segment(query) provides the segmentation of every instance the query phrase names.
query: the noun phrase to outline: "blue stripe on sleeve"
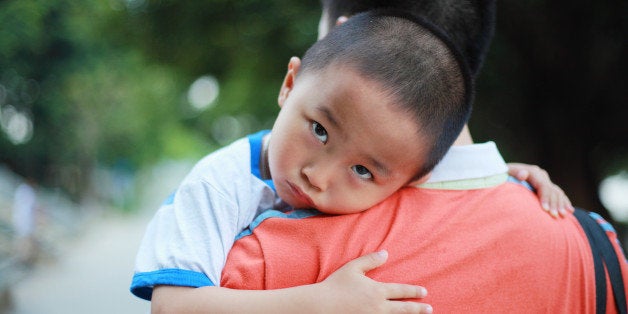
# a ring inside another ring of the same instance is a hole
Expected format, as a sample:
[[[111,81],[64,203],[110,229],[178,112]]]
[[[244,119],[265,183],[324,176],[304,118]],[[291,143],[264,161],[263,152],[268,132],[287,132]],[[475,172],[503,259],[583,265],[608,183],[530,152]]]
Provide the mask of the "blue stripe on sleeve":
[[[303,209],[301,210],[295,210],[285,213],[280,211],[274,210],[269,210],[265,211],[255,218],[248,228],[244,230],[239,234],[235,238],[236,241],[241,238],[252,234],[253,230],[260,224],[265,220],[269,218],[279,218],[296,219],[300,219],[318,215],[322,213],[318,211],[313,209]]]
[[[135,296],[150,301],[152,296],[153,287],[157,285],[185,286],[194,288],[206,286],[214,286],[210,279],[203,273],[193,271],[180,269],[163,269],[155,271],[136,273],[134,274],[131,285],[130,290]]]
[[[249,135],[248,136],[250,146],[251,158],[251,171],[253,175],[262,180],[270,187],[275,191],[274,183],[270,180],[263,180],[260,169],[260,162],[262,151],[263,138],[266,134],[270,133],[270,130],[263,130],[256,133]]]
[[[535,192],[535,190],[527,181],[523,181],[519,180],[514,177],[510,176],[509,175],[507,181],[510,182],[516,183],[522,185],[528,189],[529,190]]]

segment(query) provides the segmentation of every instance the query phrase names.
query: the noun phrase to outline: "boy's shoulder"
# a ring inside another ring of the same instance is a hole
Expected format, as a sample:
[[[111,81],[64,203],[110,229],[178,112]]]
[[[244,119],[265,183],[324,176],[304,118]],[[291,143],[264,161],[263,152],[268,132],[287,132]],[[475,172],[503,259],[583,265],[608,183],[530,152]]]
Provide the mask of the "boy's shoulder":
[[[259,165],[262,147],[262,139],[269,131],[265,130],[241,138],[236,140],[230,144],[214,151],[205,156],[195,164],[184,180],[188,182],[201,181],[212,182],[215,184],[233,184],[245,186],[249,185],[251,177],[255,177],[263,181],[265,185],[269,185],[268,180],[262,180],[260,177]]]
[[[269,132],[261,131],[238,139],[229,144],[214,151],[201,158],[193,167],[187,179],[200,179],[209,175],[218,174],[222,176],[233,177],[241,176],[253,172],[253,163],[258,164],[259,157],[261,152],[261,142],[264,134]]]

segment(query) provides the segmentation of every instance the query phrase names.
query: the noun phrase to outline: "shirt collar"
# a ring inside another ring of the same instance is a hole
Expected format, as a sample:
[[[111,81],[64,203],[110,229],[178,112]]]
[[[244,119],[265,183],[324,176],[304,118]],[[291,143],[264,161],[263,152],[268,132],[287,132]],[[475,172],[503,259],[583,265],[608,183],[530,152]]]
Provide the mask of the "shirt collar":
[[[441,182],[482,178],[507,173],[508,169],[504,160],[498,150],[494,142],[490,141],[489,142],[469,145],[452,146],[443,158],[433,170],[427,183]]]

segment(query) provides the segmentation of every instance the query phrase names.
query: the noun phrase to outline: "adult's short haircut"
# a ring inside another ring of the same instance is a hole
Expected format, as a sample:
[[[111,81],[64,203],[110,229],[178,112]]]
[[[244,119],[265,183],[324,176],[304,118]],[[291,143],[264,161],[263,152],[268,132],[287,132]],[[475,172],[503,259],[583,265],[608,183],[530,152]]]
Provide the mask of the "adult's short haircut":
[[[351,16],[364,11],[383,8],[391,8],[404,11],[410,14],[423,17],[442,29],[458,47],[465,57],[474,77],[478,76],[494,33],[495,23],[495,0],[321,0],[323,11],[323,19],[327,29],[332,29],[340,16]]]
[[[317,42],[308,50],[303,58],[299,75],[323,70],[330,66],[347,67],[363,77],[378,83],[393,99],[397,106],[415,117],[419,128],[419,137],[424,138],[431,143],[430,147],[417,148],[427,153],[427,161],[415,178],[423,176],[432,170],[454,142],[470,115],[473,88],[469,71],[464,59],[455,47],[439,29],[427,21],[400,11],[386,10],[377,10],[356,14],[341,26],[333,28],[329,34]]]

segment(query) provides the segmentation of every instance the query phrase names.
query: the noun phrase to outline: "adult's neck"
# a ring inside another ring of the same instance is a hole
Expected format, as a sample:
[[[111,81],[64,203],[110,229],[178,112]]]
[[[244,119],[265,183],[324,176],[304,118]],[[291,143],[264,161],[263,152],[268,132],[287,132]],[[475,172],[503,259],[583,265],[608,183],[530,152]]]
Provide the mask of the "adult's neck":
[[[473,140],[472,138],[467,124],[466,123],[460,134],[453,144],[454,146],[461,145],[469,145],[473,144]]]

